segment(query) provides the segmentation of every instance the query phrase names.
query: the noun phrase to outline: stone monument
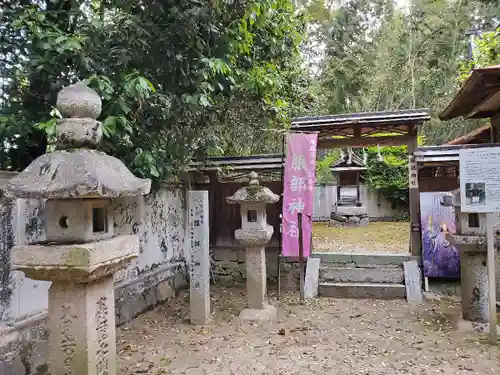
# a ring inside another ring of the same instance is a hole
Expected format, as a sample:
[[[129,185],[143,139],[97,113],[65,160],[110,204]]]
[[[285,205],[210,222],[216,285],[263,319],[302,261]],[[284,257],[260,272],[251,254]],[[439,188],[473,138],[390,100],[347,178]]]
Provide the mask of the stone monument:
[[[63,88],[57,97],[57,106],[63,118],[58,120],[56,128],[56,151],[38,157],[22,172],[7,183],[5,189],[6,196],[14,198],[31,198],[46,199],[45,216],[46,241],[12,248],[12,267],[23,272],[30,278],[37,280],[48,280],[52,282],[49,292],[48,328],[49,372],[54,375],[116,375],[115,311],[113,272],[125,266],[138,255],[139,239],[134,235],[113,236],[114,217],[111,203],[113,198],[147,194],[150,190],[150,180],[137,179],[121,161],[95,149],[102,138],[102,124],[96,120],[101,112],[101,100],[97,93],[80,83]]]
[[[448,233],[446,237],[448,241],[456,247],[460,254],[461,274],[462,312],[464,319],[474,322],[483,323],[487,323],[489,318],[488,293],[487,257],[486,222],[486,214],[470,213],[461,212],[460,189],[456,189],[452,194],[444,197],[441,203],[446,206],[454,206],[456,225],[456,234]]]
[[[265,246],[271,238],[273,234],[273,227],[267,224],[266,204],[275,203],[279,201],[279,196],[275,194],[269,189],[260,185],[258,176],[255,172],[251,172],[249,185],[241,188],[231,197],[226,198],[228,203],[233,204],[240,204],[242,223],[242,228],[235,231],[235,238],[241,243],[246,246],[246,266],[247,288],[247,299],[248,307],[241,312],[240,318],[248,320],[274,320],[277,316],[277,311],[275,307],[267,304],[266,295],[266,263]]]
[[[209,196],[208,191],[190,191],[188,196],[189,216],[190,255],[191,259],[190,264],[190,315],[192,324],[202,325],[207,324],[210,320],[210,265],[209,242],[209,224],[208,220],[209,204]]]

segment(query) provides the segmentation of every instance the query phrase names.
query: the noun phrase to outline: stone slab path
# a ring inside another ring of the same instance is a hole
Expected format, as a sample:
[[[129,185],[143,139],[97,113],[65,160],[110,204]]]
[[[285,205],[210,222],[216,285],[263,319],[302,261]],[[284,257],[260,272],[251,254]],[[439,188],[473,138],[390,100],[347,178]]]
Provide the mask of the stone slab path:
[[[119,373],[125,375],[144,373],[154,375],[160,374],[255,375],[354,374],[358,375],[431,374],[500,374],[500,348],[488,345],[486,335],[459,331],[460,306],[457,301],[443,298],[426,302],[421,306],[410,306],[404,301],[353,300],[324,298],[308,300],[305,306],[300,306],[296,294],[282,297],[280,309],[280,321],[273,323],[241,323],[237,317],[245,302],[244,288],[217,288],[212,292],[213,324],[196,328],[189,324],[189,305],[186,293],[175,300],[141,316],[118,330]]]

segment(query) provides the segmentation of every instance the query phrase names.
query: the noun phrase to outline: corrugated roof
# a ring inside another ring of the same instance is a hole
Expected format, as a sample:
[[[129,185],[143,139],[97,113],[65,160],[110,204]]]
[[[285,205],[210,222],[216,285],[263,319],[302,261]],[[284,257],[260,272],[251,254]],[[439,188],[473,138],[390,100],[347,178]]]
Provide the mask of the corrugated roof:
[[[354,125],[385,126],[393,126],[413,124],[419,124],[430,119],[429,111],[426,109],[413,109],[387,112],[370,112],[334,115],[307,117],[301,117],[292,119],[291,130],[297,130],[318,131],[325,128],[336,127],[351,127]]]
[[[190,171],[201,170],[205,171],[212,170],[217,170],[221,168],[229,168],[236,171],[254,170],[258,171],[259,170],[273,169],[277,170],[283,168],[284,155],[278,153],[276,154],[265,154],[245,156],[231,156],[211,157],[207,158],[202,162],[194,162],[190,164],[189,169]]]
[[[419,147],[414,153],[416,163],[425,164],[430,164],[445,165],[450,162],[454,162],[458,163],[459,159],[459,150],[466,148],[479,148],[497,146],[494,144],[458,144],[454,145],[430,146],[423,147]]]
[[[488,118],[493,116],[500,111],[500,65],[474,69],[469,77],[464,83],[456,95],[445,110],[438,116],[442,120],[448,120],[459,117],[470,118]]]

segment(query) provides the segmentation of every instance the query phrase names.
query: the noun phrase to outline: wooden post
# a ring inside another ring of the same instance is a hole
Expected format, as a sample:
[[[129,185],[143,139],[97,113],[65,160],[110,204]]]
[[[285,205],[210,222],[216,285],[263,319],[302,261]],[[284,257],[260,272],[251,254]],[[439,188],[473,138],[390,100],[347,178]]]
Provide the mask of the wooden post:
[[[305,280],[304,257],[303,241],[302,218],[302,213],[298,213],[297,216],[298,230],[299,252],[299,260],[300,282],[300,304],[304,304],[304,292]]]
[[[421,256],[421,252],[420,207],[420,202],[417,165],[413,154],[417,148],[417,129],[416,127],[411,130],[411,136],[408,145],[409,167],[409,203],[410,225],[410,251],[412,256]]]
[[[497,344],[497,330],[496,291],[495,268],[495,258],[494,229],[493,227],[494,217],[492,213],[487,213],[487,261],[488,283],[489,316],[489,330],[491,343],[495,345]]]
[[[496,113],[493,117],[490,118],[491,127],[490,131],[491,141],[493,143],[500,143],[500,113]]]
[[[279,239],[279,245],[277,257],[277,300],[280,301],[281,289],[281,257],[283,245],[283,215],[284,193],[284,177],[285,165],[286,143],[286,136],[287,135],[283,134],[282,139],[282,162],[281,176],[280,197],[279,230],[280,228]]]

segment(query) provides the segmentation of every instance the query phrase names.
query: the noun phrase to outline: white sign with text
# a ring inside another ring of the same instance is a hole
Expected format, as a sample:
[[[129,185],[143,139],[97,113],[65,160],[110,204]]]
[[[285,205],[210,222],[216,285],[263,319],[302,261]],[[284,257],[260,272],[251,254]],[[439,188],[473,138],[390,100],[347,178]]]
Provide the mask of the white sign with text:
[[[461,205],[461,212],[487,213],[500,212],[500,147],[485,147],[483,148],[469,148],[459,150]]]

